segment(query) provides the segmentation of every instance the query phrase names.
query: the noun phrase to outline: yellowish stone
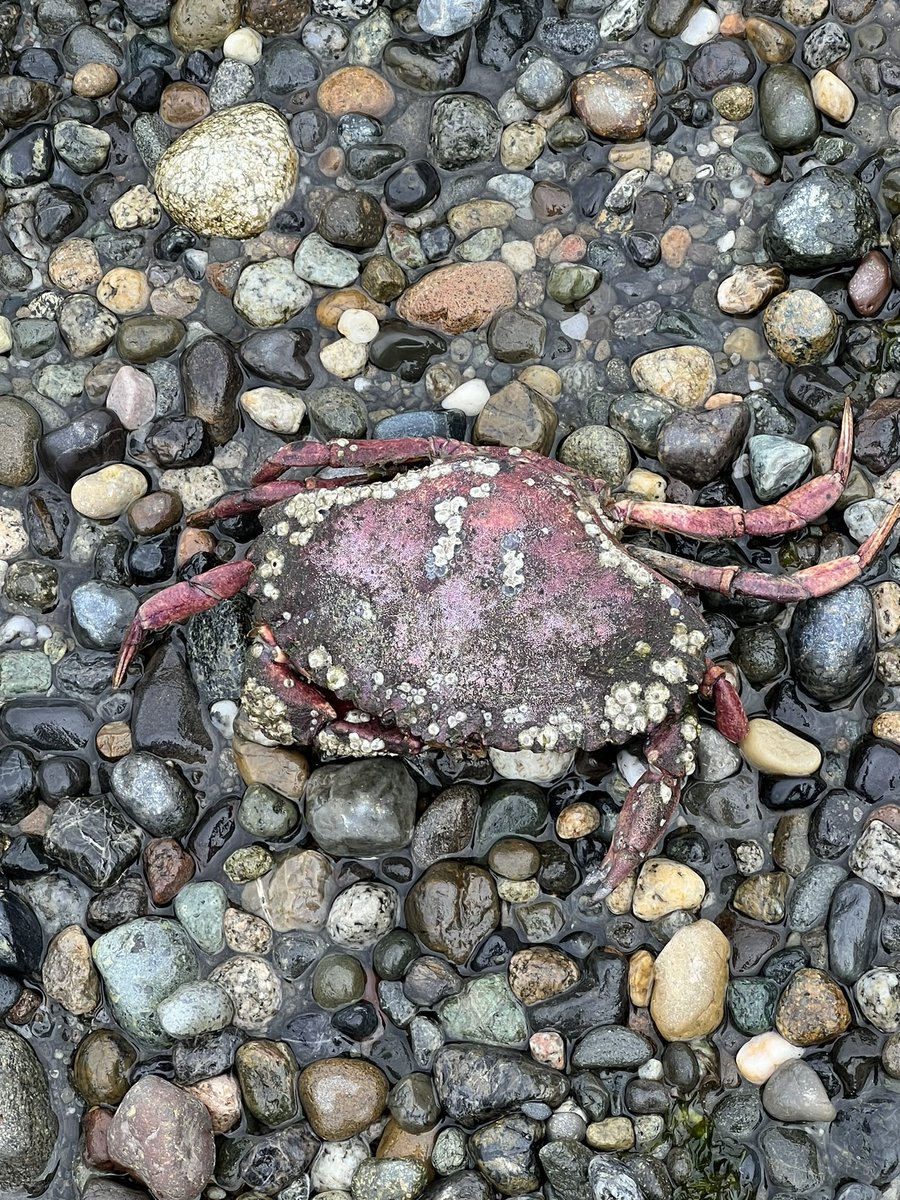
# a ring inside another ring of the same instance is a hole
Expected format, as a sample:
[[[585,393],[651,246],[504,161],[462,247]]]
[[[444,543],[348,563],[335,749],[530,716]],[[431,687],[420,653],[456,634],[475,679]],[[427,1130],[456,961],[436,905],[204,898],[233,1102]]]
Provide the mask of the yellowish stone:
[[[739,746],[747,762],[765,774],[787,777],[802,777],[815,774],[821,765],[823,755],[815,745],[772,721],[764,718],[754,718],[749,723],[748,733]]]
[[[644,862],[638,877],[632,901],[632,911],[637,918],[644,921],[652,921],[675,911],[693,911],[699,908],[705,894],[705,882],[699,874],[686,865],[661,858],[654,858]]]

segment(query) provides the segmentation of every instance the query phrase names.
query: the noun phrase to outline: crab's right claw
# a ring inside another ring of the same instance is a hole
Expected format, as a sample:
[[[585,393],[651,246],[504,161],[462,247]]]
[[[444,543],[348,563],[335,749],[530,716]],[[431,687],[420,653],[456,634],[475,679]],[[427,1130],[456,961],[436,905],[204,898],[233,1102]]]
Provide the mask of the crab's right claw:
[[[597,906],[639,866],[658,842],[678,806],[681,787],[680,780],[658,768],[650,767],[630,790],[623,804],[608,851],[597,870],[589,874],[584,883],[597,889],[588,901],[588,907]]]

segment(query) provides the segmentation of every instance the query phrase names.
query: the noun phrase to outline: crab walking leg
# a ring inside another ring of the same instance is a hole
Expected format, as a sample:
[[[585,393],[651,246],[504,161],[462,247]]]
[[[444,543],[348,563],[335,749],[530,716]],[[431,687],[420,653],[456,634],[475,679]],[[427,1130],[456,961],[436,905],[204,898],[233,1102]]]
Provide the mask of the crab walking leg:
[[[623,524],[680,533],[699,540],[735,539],[744,536],[773,537],[802,529],[826,513],[840,497],[847,483],[852,459],[852,410],[848,399],[845,404],[841,430],[831,470],[781,497],[776,503],[753,510],[745,510],[737,506],[714,508],[646,501],[618,500],[612,505],[612,515]]]
[[[254,486],[268,483],[290,469],[306,469],[368,467],[384,468],[409,465],[420,462],[427,463],[439,458],[449,458],[459,454],[478,454],[478,448],[451,439],[436,437],[432,438],[409,438],[351,442],[345,439],[324,443],[312,442],[292,443],[275,452],[255,475],[252,481]]]
[[[678,807],[682,782],[687,770],[686,759],[692,758],[691,741],[696,735],[696,720],[682,716],[666,722],[650,735],[647,755],[649,767],[629,791],[622,806],[609,848],[597,871],[586,877],[585,884],[598,887],[589,903],[596,906],[640,865],[659,840]]]
[[[257,512],[286,500],[307,489],[307,481],[284,481],[278,480],[256,487],[224,496],[209,508],[193,512],[187,516],[187,524],[193,527],[207,527],[216,521],[248,513]]]
[[[748,732],[749,721],[738,692],[722,668],[708,659],[706,673],[700,685],[700,694],[713,699],[715,707],[716,725],[719,732],[734,744],[740,744]]]
[[[171,625],[183,622],[193,615],[209,610],[223,601],[233,597],[243,590],[254,570],[253,564],[246,559],[218,566],[189,580],[175,584],[155,594],[141,605],[121,646],[113,677],[113,686],[120,687],[130,664],[138,652],[147,633],[162,630]]]
[[[337,710],[321,692],[301,677],[294,669],[287,655],[278,645],[270,625],[262,625],[256,628],[250,648],[242,692],[242,703],[247,720],[269,736],[273,735],[271,724],[274,719],[283,724],[284,744],[309,744],[320,731],[337,717]]]
[[[656,570],[672,579],[715,591],[731,597],[747,596],[782,603],[793,603],[827,595],[857,579],[883,548],[900,516],[900,504],[896,504],[875,531],[860,546],[856,553],[809,567],[788,576],[778,576],[736,566],[714,567],[682,559],[677,556],[630,546],[631,554]]]

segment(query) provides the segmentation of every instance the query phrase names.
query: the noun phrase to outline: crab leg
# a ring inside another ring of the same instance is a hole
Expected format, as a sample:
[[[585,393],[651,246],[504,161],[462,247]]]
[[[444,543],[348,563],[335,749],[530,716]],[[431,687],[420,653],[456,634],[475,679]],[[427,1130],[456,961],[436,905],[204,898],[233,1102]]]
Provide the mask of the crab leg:
[[[408,438],[350,442],[345,439],[324,443],[311,442],[293,443],[284,447],[271,456],[251,480],[255,486],[278,478],[285,470],[356,467],[375,467],[382,468],[412,464],[416,462],[430,462],[438,458],[448,458],[460,453],[471,455],[479,451],[471,446],[452,439],[436,437],[432,438]]]
[[[307,485],[305,481],[280,481],[280,480],[225,496],[207,509],[193,512],[187,516],[187,524],[193,527],[206,527],[215,521],[261,510],[284,501],[305,490]]]
[[[708,659],[706,673],[700,685],[700,694],[712,698],[715,706],[716,724],[718,731],[732,743],[739,745],[748,732],[748,718],[738,692],[722,668]]]
[[[138,652],[147,633],[158,631],[186,620],[193,615],[209,610],[221,602],[237,595],[246,585],[254,569],[253,564],[246,559],[218,566],[187,581],[177,583],[153,595],[140,606],[121,646],[113,677],[113,686],[120,687],[130,664]]]
[[[588,906],[596,906],[632,873],[658,842],[678,807],[685,768],[682,758],[689,745],[685,730],[686,718],[678,717],[662,725],[650,735],[647,755],[649,767],[629,791],[622,806],[609,848],[600,866],[585,879],[586,885],[597,888]],[[695,732],[695,722],[690,721]]]
[[[783,603],[793,603],[830,594],[858,578],[883,548],[900,516],[900,504],[896,504],[878,527],[860,546],[856,553],[809,567],[789,576],[777,576],[736,566],[716,567],[686,560],[673,555],[636,547],[628,548],[634,556],[669,578],[718,592],[731,597],[753,597]]]
[[[776,503],[753,510],[745,510],[737,506],[714,508],[647,501],[620,500],[613,503],[612,515],[624,524],[675,532],[700,540],[721,540],[749,536],[772,537],[799,530],[818,519],[834,505],[844,491],[851,467],[853,426],[851,404],[846,400],[840,434],[831,470],[811,480],[781,497]]]
[[[254,682],[283,702],[291,730],[291,741],[309,743],[321,729],[337,717],[337,710],[320,691],[302,678],[294,669],[286,653],[278,646],[271,626],[261,625],[255,629],[250,651],[242,698],[250,720],[253,721],[252,707],[253,695],[259,689],[254,687]]]

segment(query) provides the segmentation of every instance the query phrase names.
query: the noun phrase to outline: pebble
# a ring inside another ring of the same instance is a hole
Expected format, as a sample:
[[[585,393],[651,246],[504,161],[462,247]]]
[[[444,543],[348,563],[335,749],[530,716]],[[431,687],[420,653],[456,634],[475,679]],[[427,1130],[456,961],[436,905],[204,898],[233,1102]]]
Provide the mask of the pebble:
[[[401,761],[394,759],[370,759],[337,766],[322,766],[311,775],[306,788],[306,819],[317,843],[325,853],[344,855],[359,854],[373,856],[401,850],[410,843],[415,819],[416,788],[408,771]]]
[[[240,404],[245,413],[261,427],[283,435],[291,435],[299,432],[306,414],[306,404],[300,396],[285,389],[270,387],[258,387],[244,392],[240,398]]]
[[[11,1190],[35,1188],[47,1169],[56,1143],[58,1123],[51,1104],[47,1073],[30,1043],[12,1029],[0,1029],[0,1106],[5,1116],[0,1128],[0,1187]]]
[[[863,585],[853,583],[827,597],[801,603],[795,610],[789,637],[789,646],[798,682],[814,698],[821,701],[831,701],[849,693],[867,676],[874,662],[875,650],[875,624],[871,595]]]
[[[312,290],[305,281],[298,277],[290,260],[282,258],[275,258],[263,263],[251,264],[242,271],[232,298],[235,309],[244,319],[257,328],[267,328],[284,324],[306,308],[312,298]]]
[[[385,1108],[389,1089],[386,1077],[374,1064],[365,1061],[341,1058],[332,1058],[314,1063],[303,1070],[299,1078],[299,1096],[308,1120],[316,1134],[326,1142],[344,1141],[360,1133],[380,1117]]]
[[[699,347],[689,346],[679,346],[650,352],[637,358],[632,365],[631,372],[635,385],[640,390],[674,402],[683,408],[697,408],[714,392],[716,381],[715,364],[709,352]]]
[[[851,1023],[851,1015],[847,999],[838,984],[826,972],[816,969],[806,968],[797,972],[789,981],[780,999],[776,1014],[776,1024],[780,1034],[795,1045],[805,1047],[826,1044],[845,1031]]]
[[[822,298],[815,293],[804,289],[791,289],[780,294],[769,303],[763,315],[763,330],[769,346],[780,360],[792,366],[802,366],[821,361],[829,354],[837,339],[840,327],[837,316]]]
[[[854,991],[858,1005],[865,1019],[877,1029],[887,1033],[893,1033],[900,1029],[900,973],[888,966],[879,966],[865,972],[856,982]]]
[[[124,513],[131,503],[145,494],[148,489],[147,478],[137,468],[122,464],[113,464],[90,474],[81,476],[72,487],[71,498],[73,506],[81,515],[96,520],[112,520]]]
[[[815,168],[793,184],[776,204],[766,227],[766,246],[773,259],[786,269],[805,271],[827,271],[848,263],[855,264],[870,247],[877,231],[877,217],[873,203],[866,189],[853,177],[835,167],[824,166]]]
[[[218,984],[230,997],[234,1010],[232,1022],[235,1027],[253,1032],[263,1031],[281,1007],[283,991],[281,980],[269,963],[264,960],[244,955],[236,955],[215,967],[209,976],[209,981]]]
[[[706,891],[706,886],[702,876],[685,865],[660,858],[652,858],[645,863],[639,872],[632,900],[632,911],[639,920],[652,921],[676,911],[692,911],[700,908]]]
[[[398,302],[397,312],[405,320],[452,335],[460,334],[486,325],[496,313],[515,304],[517,296],[514,274],[504,263],[456,264],[431,271],[406,291]]]
[[[838,76],[828,69],[823,69],[816,72],[810,81],[813,100],[817,109],[824,115],[837,124],[847,124],[852,118],[856,105],[856,99],[851,89]]]
[[[273,215],[291,198],[297,178],[298,157],[284,120],[273,108],[259,103],[227,108],[206,118],[186,131],[166,150],[155,167],[155,188],[160,202],[173,219],[202,235],[238,238],[250,237],[263,231]]]
[[[357,883],[336,897],[331,906],[326,925],[327,932],[333,941],[345,947],[358,949],[373,945],[393,927],[397,919],[398,898],[394,889],[386,885],[374,883]]]
[[[607,69],[588,72],[576,78],[572,86],[572,105],[575,113],[597,137],[618,141],[630,141],[644,136],[657,101],[656,87],[649,72],[635,66],[615,66]]]
[[[709,1034],[722,1022],[730,952],[729,941],[710,921],[700,920],[677,931],[657,957],[654,967],[654,981],[650,1011],[659,1033],[669,1041],[688,1040]]]
[[[215,1149],[210,1116],[205,1106],[169,1081],[153,1075],[145,1075],[134,1084],[117,1110],[107,1132],[109,1152],[113,1159],[149,1188],[158,1200],[196,1200],[212,1176],[215,1160]]]
[[[739,745],[746,761],[763,773],[787,777],[798,777],[816,774],[822,764],[822,756],[817,747],[776,723],[763,718],[756,718],[750,721],[747,734]]]
[[[88,1015],[96,1010],[100,1002],[100,981],[92,961],[90,944],[79,926],[70,924],[56,934],[49,944],[42,968],[42,981],[46,992],[68,1012],[78,1016]]]
[[[803,1049],[790,1042],[774,1031],[767,1031],[752,1037],[742,1045],[736,1056],[737,1067],[744,1079],[753,1084],[764,1085],[782,1066],[802,1057]]]
[[[209,981],[199,980],[183,984],[166,997],[157,1007],[157,1016],[162,1029],[169,1037],[177,1039],[189,1039],[220,1030],[230,1024],[234,1011],[230,998],[222,988]]]

